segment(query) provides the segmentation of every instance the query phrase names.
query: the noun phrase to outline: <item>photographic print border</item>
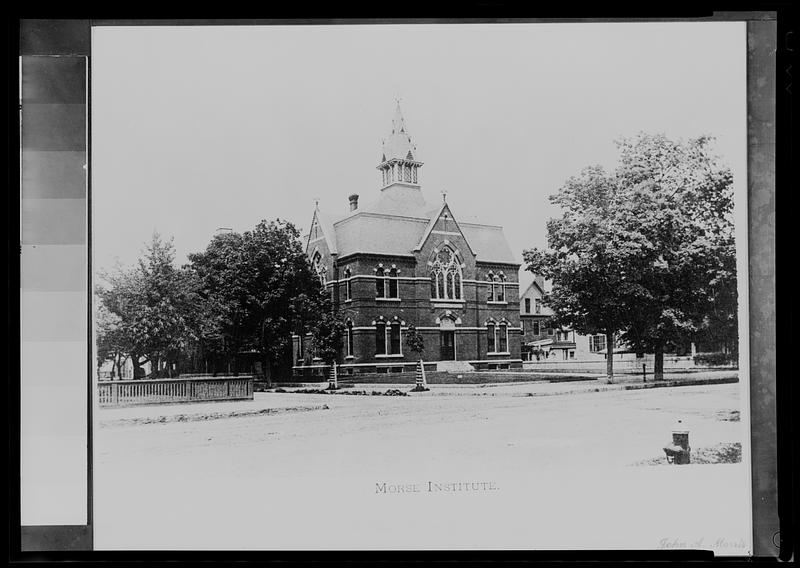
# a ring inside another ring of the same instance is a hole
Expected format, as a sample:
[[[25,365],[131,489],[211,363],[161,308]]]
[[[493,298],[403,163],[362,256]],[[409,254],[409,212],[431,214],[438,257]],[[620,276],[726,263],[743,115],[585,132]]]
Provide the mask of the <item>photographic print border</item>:
[[[776,362],[775,199],[776,171],[779,149],[776,145],[776,97],[782,105],[788,99],[780,93],[780,58],[786,55],[776,12],[731,12],[696,18],[673,18],[519,19],[514,22],[699,21],[747,21],[747,135],[750,334],[750,402],[751,406],[753,547],[754,556],[776,557],[781,549],[780,538],[784,539],[783,552],[787,550],[786,536],[780,536],[778,488],[778,438]],[[57,233],[46,234],[48,210],[37,199],[62,198],[67,190],[64,186],[26,185],[21,191],[21,294],[44,287],[49,291],[79,293],[64,277],[82,272],[87,278],[83,292],[88,309],[85,320],[72,320],[68,334],[77,334],[91,346],[91,305],[88,284],[91,280],[91,189],[87,170],[85,194],[79,207],[86,214],[70,217],[71,227],[60,217]],[[258,25],[302,23],[327,24],[402,23],[460,23],[459,19],[369,20],[23,20],[19,21],[19,55],[25,57],[47,57],[86,62],[85,67],[64,65],[58,72],[43,72],[25,79],[69,102],[70,111],[77,111],[72,100],[82,72],[90,82],[91,57],[90,34],[93,25]],[[19,552],[92,550],[91,391],[85,408],[74,409],[74,419],[86,421],[87,481],[86,525],[20,525],[19,502],[11,504],[11,526],[20,526]],[[57,140],[69,139],[74,133],[74,121],[62,120],[54,128],[22,132],[22,154],[37,145],[53,146]],[[35,245],[43,248],[73,244],[79,248],[67,269],[49,264],[45,254],[25,254],[26,247]],[[85,89],[84,120],[84,138],[75,142],[85,146],[87,165],[91,154],[88,126],[91,113],[90,88]],[[20,323],[42,337],[21,335],[22,342],[67,339],[50,337],[31,322],[31,313],[23,310]],[[73,317],[74,305],[67,294],[54,307],[66,318]],[[91,389],[91,349],[83,354],[86,388]],[[8,404],[20,412],[21,391],[13,392]],[[508,20],[484,18],[467,23],[503,22]],[[72,237],[88,227],[84,242]],[[50,376],[50,380],[64,382],[63,376]],[[12,460],[21,458],[19,446]],[[57,430],[62,426],[51,423],[50,430]],[[32,285],[34,275],[41,284]]]

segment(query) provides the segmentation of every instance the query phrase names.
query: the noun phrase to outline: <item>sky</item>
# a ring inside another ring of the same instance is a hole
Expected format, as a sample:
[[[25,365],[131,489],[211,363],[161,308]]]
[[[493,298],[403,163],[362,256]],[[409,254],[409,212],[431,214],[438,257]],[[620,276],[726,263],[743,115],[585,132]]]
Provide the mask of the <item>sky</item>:
[[[710,134],[717,138],[715,150],[733,170],[735,186],[742,190],[746,173],[745,24],[741,22],[685,23],[493,24],[300,26],[94,27],[92,41],[92,189],[94,266],[132,265],[154,230],[174,239],[177,263],[185,263],[187,253],[203,250],[219,227],[248,231],[263,219],[285,218],[307,232],[317,198],[322,210],[333,215],[348,211],[348,195],[357,192],[366,203],[379,195],[381,139],[389,136],[396,98],[400,98],[407,128],[424,163],[419,178],[427,201],[438,204],[443,189],[456,219],[501,224],[520,263],[523,249],[546,246],[546,220],[560,213],[546,200],[569,178],[594,163],[612,169],[618,160],[614,140],[644,131],[682,139]]]

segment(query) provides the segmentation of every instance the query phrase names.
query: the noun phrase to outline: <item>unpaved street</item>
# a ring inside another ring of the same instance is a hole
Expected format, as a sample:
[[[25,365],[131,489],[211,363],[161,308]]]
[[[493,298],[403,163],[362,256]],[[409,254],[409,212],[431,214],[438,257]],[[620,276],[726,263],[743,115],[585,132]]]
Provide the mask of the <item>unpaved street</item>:
[[[661,492],[658,480],[679,470],[698,472],[696,481],[685,481],[699,490],[699,498],[718,499],[704,484],[743,479],[738,465],[632,466],[636,461],[660,456],[678,419],[689,429],[692,448],[742,441],[742,423],[730,419],[739,408],[739,384],[719,385],[531,397],[510,393],[492,396],[489,389],[473,389],[474,395],[402,397],[256,393],[286,407],[327,405],[328,409],[203,421],[96,428],[95,440],[95,498],[100,545],[136,541],[121,529],[137,527],[139,540],[157,548],[162,534],[164,547],[175,546],[176,538],[154,530],[161,524],[184,531],[195,522],[204,528],[187,533],[197,538],[215,522],[236,532],[219,546],[250,544],[252,522],[243,522],[266,513],[257,502],[268,498],[272,504],[295,491],[293,511],[269,509],[286,524],[298,523],[293,532],[316,524],[296,511],[314,511],[313,499],[327,499],[318,493],[328,483],[345,508],[347,491],[357,491],[361,499],[375,493],[375,482],[411,484],[428,480],[504,480],[507,489],[514,475],[533,480],[555,480],[577,475],[593,480],[598,491],[609,485],[604,472],[620,471]],[[577,495],[591,489],[577,479],[581,489],[563,496]],[[242,507],[242,500],[258,508],[257,514]],[[704,510],[725,511],[712,501]],[[284,487],[285,496],[274,494],[275,487]],[[676,527],[690,527],[692,522],[684,520]],[[279,545],[268,540],[262,544],[268,548]],[[386,531],[394,526],[385,518]],[[347,510],[339,516],[346,522]]]

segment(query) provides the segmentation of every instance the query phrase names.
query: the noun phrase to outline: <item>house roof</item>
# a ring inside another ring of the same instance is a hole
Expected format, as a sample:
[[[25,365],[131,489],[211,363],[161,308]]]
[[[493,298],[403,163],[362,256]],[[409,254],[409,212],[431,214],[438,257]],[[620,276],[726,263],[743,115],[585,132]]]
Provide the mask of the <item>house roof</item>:
[[[320,212],[318,216],[321,228],[325,233],[330,249],[341,257],[357,253],[366,253],[392,255],[413,255],[432,223],[437,219],[442,206],[432,208],[424,199],[419,187],[397,183],[382,190],[378,199],[344,215],[335,218]],[[460,223],[456,221],[478,261],[518,264],[506,240],[502,227],[476,223]]]
[[[396,181],[381,189],[375,200],[361,204],[356,209],[337,216],[328,215],[316,209],[315,214],[319,227],[324,234],[329,251],[341,257],[357,253],[368,253],[386,255],[413,255],[424,242],[439,218],[446,203],[434,206],[426,202],[418,184]],[[461,231],[477,261],[511,264],[518,264],[504,236],[502,227],[474,222],[459,223],[451,213],[453,220]],[[382,162],[393,160],[411,160],[420,165],[416,157],[416,149],[407,131],[403,115],[398,102],[392,124],[392,131],[388,139],[384,141]]]

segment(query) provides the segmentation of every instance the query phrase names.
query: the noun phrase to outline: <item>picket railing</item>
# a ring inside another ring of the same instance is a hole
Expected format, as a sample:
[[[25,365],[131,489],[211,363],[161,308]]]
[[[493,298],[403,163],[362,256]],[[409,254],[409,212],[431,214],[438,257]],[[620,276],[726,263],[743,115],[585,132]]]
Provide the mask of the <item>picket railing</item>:
[[[98,398],[100,406],[123,406],[143,404],[153,404],[179,402],[230,400],[253,399],[253,377],[249,376],[219,377],[200,377],[165,379],[98,381]]]

